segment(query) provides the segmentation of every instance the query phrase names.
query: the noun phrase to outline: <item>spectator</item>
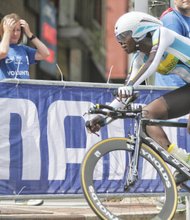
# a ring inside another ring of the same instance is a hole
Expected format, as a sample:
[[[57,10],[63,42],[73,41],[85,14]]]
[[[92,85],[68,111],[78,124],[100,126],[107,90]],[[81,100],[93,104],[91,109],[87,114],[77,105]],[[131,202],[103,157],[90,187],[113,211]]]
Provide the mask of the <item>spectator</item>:
[[[170,8],[163,12],[161,16],[161,22],[162,20],[164,26],[176,32],[181,35],[186,37],[190,37],[190,1],[174,0],[175,9],[171,8]],[[185,83],[177,74],[171,73],[167,75],[162,75],[156,72],[155,77],[155,85],[160,86],[175,86],[180,87],[184,85],[185,85]],[[182,66],[182,64],[178,64],[178,66]]]
[[[14,13],[11,13],[2,18],[0,25],[0,81],[7,78],[11,78],[30,79],[29,68],[31,64],[35,64],[37,60],[42,60],[46,59],[49,55],[49,51],[47,47],[31,32],[29,25],[25,20],[20,18],[20,16]],[[43,203],[43,200],[22,200],[20,199],[15,201],[17,203],[15,204],[40,205]],[[22,44],[24,34],[34,46],[35,48],[30,47]]]
[[[11,78],[17,78],[28,79],[30,78],[29,71],[29,67],[31,64],[35,64],[37,60],[42,60],[46,59],[49,55],[49,51],[47,47],[32,33],[28,24],[25,20],[21,19],[17,14],[12,13],[5,16],[2,20],[0,26],[0,39],[1,37],[0,45],[0,79]],[[24,33],[28,37],[29,41],[33,44],[35,48],[30,47],[22,44]]]
[[[190,36],[190,1],[174,0],[174,1],[175,8],[170,8],[163,12],[164,13],[160,16],[162,21],[164,26],[176,32],[181,35],[189,38]],[[170,73],[170,74],[164,76],[156,72],[155,77],[155,85],[158,86],[173,86],[180,87],[184,85],[185,85],[185,82],[179,76],[174,73]],[[178,205],[178,209],[185,210],[185,201],[185,197],[180,197],[179,200]],[[179,64],[176,66],[181,66],[184,64]],[[162,205],[162,202],[160,202],[160,205]]]

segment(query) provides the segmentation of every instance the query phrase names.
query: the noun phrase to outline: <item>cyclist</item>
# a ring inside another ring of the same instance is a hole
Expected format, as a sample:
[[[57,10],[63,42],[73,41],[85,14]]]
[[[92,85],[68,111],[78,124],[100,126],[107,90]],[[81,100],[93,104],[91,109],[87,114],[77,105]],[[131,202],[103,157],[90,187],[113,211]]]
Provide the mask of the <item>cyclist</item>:
[[[186,83],[186,85],[161,96],[144,107],[144,117],[152,119],[170,119],[179,117],[188,114],[190,111],[190,76],[189,72],[190,64],[190,39],[182,36],[173,31],[163,27],[162,22],[153,16],[140,12],[130,12],[121,16],[117,21],[115,25],[115,35],[122,48],[129,54],[134,52],[135,53],[131,63],[130,73],[125,82],[124,86],[118,88],[118,97],[110,105],[114,107],[124,107],[124,103],[127,97],[131,95],[134,89],[153,73],[158,72],[172,72],[179,75]],[[146,131],[148,135],[156,141],[164,148],[168,150],[169,152],[174,153],[175,149],[174,144],[171,144],[166,134],[162,128],[157,126],[147,126]],[[98,115],[88,123],[88,129],[92,132],[98,131],[103,124],[103,118]],[[175,66],[180,61],[184,66]],[[188,130],[190,133],[190,122],[188,122]]]

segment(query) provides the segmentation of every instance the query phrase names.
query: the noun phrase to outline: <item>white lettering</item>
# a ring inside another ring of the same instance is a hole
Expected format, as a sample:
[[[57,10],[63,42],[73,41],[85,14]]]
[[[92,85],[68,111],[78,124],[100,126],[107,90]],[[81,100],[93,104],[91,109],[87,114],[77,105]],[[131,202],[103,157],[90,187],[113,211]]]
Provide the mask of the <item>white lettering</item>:
[[[100,151],[97,151],[93,154],[95,154],[95,156],[99,158],[100,156],[101,158],[101,154]]]
[[[89,103],[80,101],[66,101],[58,100],[60,101],[53,102],[50,106],[48,110],[47,133],[48,142],[49,160],[49,173],[48,180],[64,180],[66,176],[66,163],[76,163],[80,164],[86,151],[85,146],[81,146],[81,148],[72,148],[72,146],[68,146],[66,149],[66,139],[65,130],[68,129],[70,130],[70,138],[72,138],[72,132],[71,128],[65,127],[64,122],[65,118],[69,116],[77,116],[82,117],[83,113],[88,111]]]
[[[29,71],[9,71],[7,72],[9,76],[29,76]]]
[[[10,128],[11,112],[19,115],[21,119],[21,131],[23,156],[22,161],[23,166],[22,169],[22,180],[37,180],[40,178],[41,170],[40,144],[40,134],[38,114],[36,107],[32,101],[24,99],[16,99],[0,98],[0,138],[1,142],[0,147],[0,179],[9,179],[10,159],[10,138],[9,136],[10,132]],[[15,143],[19,140],[13,140]],[[11,146],[14,147],[16,146]]]
[[[119,218],[115,216],[111,213],[110,212],[110,211],[106,209],[107,208],[103,206],[103,205],[95,193],[93,186],[89,186],[89,190],[92,198],[101,211],[103,212],[108,219],[113,220],[119,220]]]
[[[162,175],[166,182],[166,186],[169,188],[171,187],[171,183],[170,182],[167,174],[164,170],[164,169],[161,165],[157,159],[156,161],[156,158],[152,155],[146,151],[145,152],[142,148],[141,151],[143,154],[145,156],[154,163],[156,167],[160,170],[161,175]]]
[[[0,98],[0,108],[1,112],[0,117],[0,138],[1,142],[0,149],[0,179],[8,180],[10,176],[10,128],[11,114],[13,113],[17,114],[21,119],[21,131],[20,131],[22,142],[22,149],[23,153],[22,158],[22,180],[38,180],[41,176],[41,163],[40,140],[40,128],[37,108],[32,101],[25,99]],[[86,146],[80,146],[77,148],[73,148],[73,146],[66,146],[66,136],[65,131],[69,130],[72,139],[72,128],[65,127],[64,122],[68,116],[76,116],[81,117],[81,121],[85,121],[91,119],[95,115],[89,116],[88,114],[84,120],[82,115],[87,112],[92,103],[88,102],[59,100],[52,103],[47,110],[47,145],[49,161],[48,174],[48,180],[65,180],[66,176],[66,168],[67,164],[80,164],[87,150],[94,144],[103,139],[100,132],[100,136],[89,134],[86,130]],[[109,166],[109,180],[119,180],[124,176],[125,164],[119,169],[117,162],[113,159],[116,157],[123,161],[126,161],[126,155],[122,152],[114,152],[110,153],[108,164]],[[124,125],[123,121],[119,120],[106,126],[108,133],[108,137],[119,136],[124,136]],[[98,167],[94,174],[94,179],[98,180],[101,179],[104,174],[103,163],[101,159],[97,165]],[[143,162],[143,167],[144,173],[148,173],[147,179],[156,179],[156,174],[150,177],[150,172],[146,172],[148,166]],[[167,176],[160,164],[155,161],[154,162],[162,173],[164,178],[169,181]],[[127,144],[128,149],[134,149],[133,145]],[[155,169],[151,168],[152,171],[156,173]],[[95,156],[99,156],[99,151]],[[144,174],[141,178],[145,179]]]

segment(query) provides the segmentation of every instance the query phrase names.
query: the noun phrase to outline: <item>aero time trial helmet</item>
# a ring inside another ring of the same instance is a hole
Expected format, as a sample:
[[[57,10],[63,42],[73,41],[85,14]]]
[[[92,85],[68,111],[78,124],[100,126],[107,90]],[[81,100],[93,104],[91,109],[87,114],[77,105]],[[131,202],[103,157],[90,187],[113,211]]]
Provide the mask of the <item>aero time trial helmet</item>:
[[[130,12],[126,13],[120,17],[117,21],[115,25],[115,35],[119,42],[120,41],[125,37],[126,37],[126,34],[132,33],[132,38],[136,39],[135,40],[135,41],[139,41],[145,37],[147,33],[155,30],[160,26],[162,25],[162,22],[158,19],[146,13],[133,11],[134,12]]]

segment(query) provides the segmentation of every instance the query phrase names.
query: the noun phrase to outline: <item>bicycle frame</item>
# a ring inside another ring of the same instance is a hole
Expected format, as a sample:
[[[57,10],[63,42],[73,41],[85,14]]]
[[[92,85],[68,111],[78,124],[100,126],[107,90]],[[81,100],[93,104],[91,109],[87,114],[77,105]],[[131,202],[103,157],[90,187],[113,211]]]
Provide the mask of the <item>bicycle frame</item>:
[[[125,216],[128,203],[128,192],[136,192],[136,187],[139,186],[141,191],[144,183],[147,184],[146,177],[141,179],[141,165],[142,159],[145,160],[145,164],[151,167],[154,172],[157,171],[159,183],[159,190],[163,191],[164,202],[160,212],[153,214],[154,218],[152,219],[172,219],[175,213],[177,204],[177,198],[178,194],[176,185],[179,183],[190,192],[190,188],[183,183],[188,179],[182,177],[182,184],[180,181],[176,182],[172,175],[171,171],[167,165],[170,165],[175,168],[180,172],[184,174],[190,179],[190,169],[189,165],[169,153],[163,148],[146,133],[146,126],[159,126],[182,127],[186,127],[187,123],[180,123],[171,121],[147,119],[143,117],[143,110],[141,105],[132,105],[133,100],[129,100],[129,103],[121,103],[126,105],[123,109],[115,108],[109,105],[104,105],[98,104],[89,109],[88,114],[100,114],[106,117],[95,117],[95,121],[87,121],[86,128],[92,132],[97,130],[92,127],[98,124],[97,128],[108,124],[117,119],[131,119],[134,126],[133,129],[129,126],[131,132],[125,137],[121,137],[109,138],[96,143],[89,150],[84,158],[81,168],[81,182],[83,191],[87,202],[100,219],[120,219],[120,214]],[[100,164],[101,167],[103,161],[107,166],[107,155],[113,162],[113,176],[120,174],[119,182],[113,182],[113,185],[103,181],[97,182],[96,175],[102,176],[102,172],[98,173]],[[112,201],[112,192],[117,192],[117,186],[122,192],[122,199],[124,198],[122,205],[118,202]],[[155,182],[151,180],[149,189],[152,191],[155,187]],[[106,189],[106,193],[101,200],[99,193],[105,192]],[[121,162],[118,158],[117,152],[122,155]],[[117,211],[119,206],[121,206],[121,210]],[[133,187],[129,190],[127,189]]]
[[[127,181],[126,188],[130,186],[130,185],[134,183],[138,175],[137,173],[138,163],[139,151],[141,143],[144,143],[151,147],[154,151],[158,153],[163,160],[182,173],[186,175],[190,178],[190,167],[189,167],[182,162],[177,159],[176,157],[169,153],[155,141],[146,134],[146,127],[147,125],[152,126],[157,126],[178,127],[187,127],[187,123],[183,123],[175,121],[159,120],[157,120],[142,118],[138,116],[135,123],[140,126],[135,130],[136,136],[134,153],[132,157],[131,169],[129,174],[127,178]],[[185,186],[189,189],[186,185]]]
[[[133,132],[133,136],[131,136],[131,141],[133,141],[128,144],[134,145],[134,151],[132,155],[130,167],[130,171],[127,178],[126,183],[126,188],[133,184],[138,177],[138,166],[140,147],[142,143],[144,143],[151,147],[164,161],[170,165],[175,168],[180,172],[186,175],[190,180],[190,166],[187,165],[179,160],[174,156],[168,152],[155,141],[147,135],[146,130],[146,126],[156,126],[179,127],[187,127],[187,123],[183,123],[175,121],[163,120],[159,120],[143,118],[142,113],[142,105],[136,108],[130,104],[138,97],[138,93],[135,93],[134,96],[128,98],[125,104],[126,104],[127,109],[119,110],[120,109],[115,109],[109,105],[105,105],[99,104],[90,109],[89,112],[91,114],[101,114],[106,116],[106,122],[102,126],[108,124],[117,119],[132,118],[135,120],[135,131]],[[183,185],[189,190],[190,190],[189,186]],[[101,109],[108,109],[105,111]]]
[[[172,219],[176,212],[178,193],[177,184],[190,191],[190,187],[186,186],[185,183],[190,176],[190,169],[189,165],[174,156],[169,153],[163,148],[146,133],[146,126],[159,126],[182,127],[186,127],[187,123],[180,123],[171,121],[147,119],[143,117],[143,110],[141,105],[132,104],[133,98],[126,103],[123,100],[124,108],[115,108],[110,105],[104,105],[98,104],[89,109],[88,114],[100,114],[106,117],[96,117],[91,121],[87,121],[86,127],[90,132],[98,131],[100,127],[108,124],[117,119],[128,119],[132,120],[132,126],[129,125],[130,133],[125,137],[116,137],[104,139],[98,142],[91,147],[84,158],[81,167],[81,184],[86,199],[89,205],[100,219],[119,219],[125,217],[127,209],[131,202],[128,193],[133,193],[138,191],[142,192],[144,186],[146,186],[145,192],[153,192],[156,186],[158,188],[159,196],[163,196],[163,204],[159,212],[153,213],[153,219]],[[176,180],[176,183],[168,164],[175,168],[181,173],[186,175]],[[109,170],[112,175],[105,175],[105,180],[102,176],[102,169],[105,165]],[[144,203],[144,193],[135,203],[143,203],[143,213],[147,206]],[[153,181],[147,182],[149,175],[153,177]],[[157,205],[157,200],[152,200],[152,206]],[[146,174],[144,168],[149,168]],[[121,195],[118,196],[117,192],[121,192]],[[109,160],[109,168],[107,166]],[[114,196],[112,192],[116,193]]]

